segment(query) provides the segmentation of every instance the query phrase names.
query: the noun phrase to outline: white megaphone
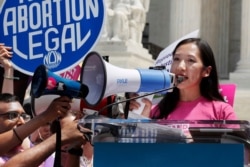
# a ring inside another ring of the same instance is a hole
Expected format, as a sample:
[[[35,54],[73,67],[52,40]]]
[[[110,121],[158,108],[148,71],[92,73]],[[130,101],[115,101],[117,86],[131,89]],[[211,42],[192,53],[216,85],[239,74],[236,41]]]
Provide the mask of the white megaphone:
[[[144,69],[126,69],[120,68],[110,64],[103,60],[103,58],[96,52],[90,52],[83,61],[82,66],[82,70],[80,78],[81,82],[89,88],[89,92],[87,96],[83,99],[88,105],[93,106],[97,105],[102,99],[108,96],[113,95],[118,93],[131,92],[152,92],[163,89],[174,87],[175,79],[175,75],[164,70]]]

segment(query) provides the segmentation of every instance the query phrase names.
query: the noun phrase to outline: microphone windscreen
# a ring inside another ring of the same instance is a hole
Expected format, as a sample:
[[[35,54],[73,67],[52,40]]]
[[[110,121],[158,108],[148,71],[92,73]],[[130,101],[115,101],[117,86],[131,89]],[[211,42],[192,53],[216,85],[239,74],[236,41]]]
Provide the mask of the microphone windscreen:
[[[178,76],[177,79],[178,84],[179,83],[184,81],[185,77],[184,79],[184,76]]]

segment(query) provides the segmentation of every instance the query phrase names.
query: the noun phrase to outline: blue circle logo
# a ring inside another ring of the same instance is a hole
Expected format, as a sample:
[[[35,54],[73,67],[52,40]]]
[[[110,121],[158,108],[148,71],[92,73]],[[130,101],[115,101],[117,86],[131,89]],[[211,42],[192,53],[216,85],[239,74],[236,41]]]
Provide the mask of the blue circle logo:
[[[105,12],[105,8],[103,0],[24,0],[5,0],[1,7],[0,20],[1,24],[0,33],[0,41],[7,46],[12,46],[14,54],[12,60],[14,68],[28,75],[32,75],[35,70],[39,65],[43,64],[51,71],[57,73],[61,73],[76,66],[83,60],[85,55],[94,47],[100,36],[104,22]]]

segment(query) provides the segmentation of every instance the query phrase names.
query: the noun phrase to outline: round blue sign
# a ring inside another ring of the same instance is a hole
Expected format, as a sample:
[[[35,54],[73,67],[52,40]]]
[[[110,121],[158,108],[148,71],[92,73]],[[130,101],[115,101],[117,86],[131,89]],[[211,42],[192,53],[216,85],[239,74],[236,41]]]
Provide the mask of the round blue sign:
[[[105,12],[105,8],[103,0],[24,0],[4,0],[4,1],[1,7],[0,20],[1,24],[0,33],[0,42],[12,47],[14,54],[12,60],[14,68],[28,75],[32,75],[35,70],[39,65],[43,64],[51,71],[57,73],[61,73],[76,66],[83,60],[85,55],[94,47],[100,36],[104,22]]]

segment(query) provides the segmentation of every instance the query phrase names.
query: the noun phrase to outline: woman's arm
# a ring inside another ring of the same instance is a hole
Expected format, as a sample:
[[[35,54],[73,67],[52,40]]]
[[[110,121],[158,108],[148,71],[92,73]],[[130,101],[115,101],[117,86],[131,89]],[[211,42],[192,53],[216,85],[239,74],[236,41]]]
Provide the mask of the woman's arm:
[[[11,60],[12,56],[13,53],[11,52],[12,48],[10,47],[5,46],[4,44],[0,43],[0,62],[4,69],[4,73],[2,77],[3,77],[3,80],[2,93],[9,93],[13,94],[14,92],[14,79],[18,79],[13,76],[14,75],[13,72],[14,70],[12,64],[10,60]]]

